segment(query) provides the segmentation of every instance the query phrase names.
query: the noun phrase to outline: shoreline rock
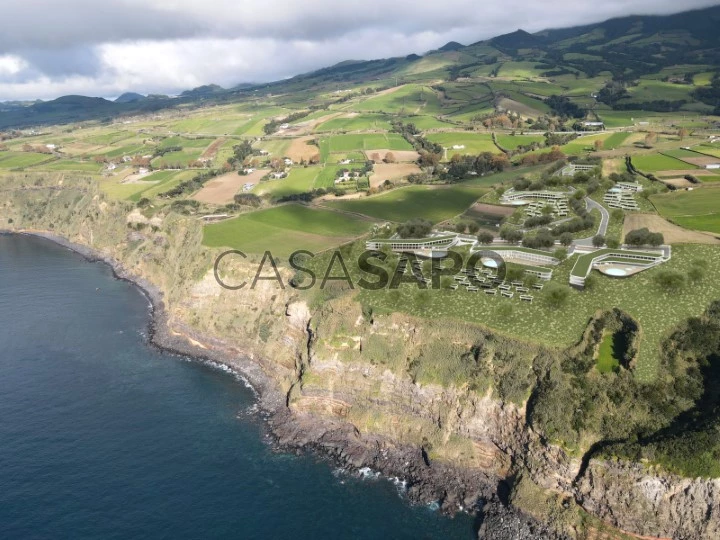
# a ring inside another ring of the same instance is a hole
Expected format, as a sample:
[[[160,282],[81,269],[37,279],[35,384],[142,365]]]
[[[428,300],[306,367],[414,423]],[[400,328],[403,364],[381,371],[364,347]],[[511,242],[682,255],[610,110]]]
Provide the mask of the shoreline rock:
[[[200,362],[208,362],[224,366],[240,376],[254,391],[258,404],[258,412],[275,451],[315,455],[346,471],[359,474],[360,469],[369,468],[388,478],[400,478],[406,485],[405,495],[410,503],[416,505],[437,503],[440,511],[447,515],[466,512],[476,516],[481,538],[511,538],[519,540],[566,538],[532,517],[500,500],[498,488],[503,479],[485,474],[480,471],[454,467],[441,463],[428,463],[420,448],[397,444],[378,436],[360,433],[349,423],[294,412],[287,406],[287,397],[264,371],[252,352],[240,350],[214,338],[197,334],[188,328],[182,328],[182,333],[171,330],[162,292],[150,281],[127,270],[121,262],[87,246],[73,242],[59,235],[42,231],[12,231],[0,230],[0,234],[15,234],[35,237],[50,241],[80,255],[90,262],[101,262],[110,267],[114,277],[132,284],[143,292],[150,305],[148,344],[166,353],[181,355]]]

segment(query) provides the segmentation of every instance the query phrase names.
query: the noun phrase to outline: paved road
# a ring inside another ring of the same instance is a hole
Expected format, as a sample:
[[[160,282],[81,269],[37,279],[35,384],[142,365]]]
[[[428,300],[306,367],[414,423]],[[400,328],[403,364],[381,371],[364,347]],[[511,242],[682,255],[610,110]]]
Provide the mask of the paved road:
[[[608,210],[603,206],[587,196],[585,199],[588,211],[592,211],[594,209],[598,209],[601,214],[601,221],[596,235],[606,236],[610,217]],[[577,245],[592,246],[593,236],[586,238],[577,240],[572,244]]]

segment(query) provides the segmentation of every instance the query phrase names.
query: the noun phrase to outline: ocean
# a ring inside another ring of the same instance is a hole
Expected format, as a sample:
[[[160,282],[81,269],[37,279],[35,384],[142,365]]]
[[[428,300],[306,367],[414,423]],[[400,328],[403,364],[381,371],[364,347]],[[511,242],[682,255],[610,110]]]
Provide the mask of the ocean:
[[[143,293],[132,284],[113,278],[112,270],[41,238],[0,234],[0,539],[157,539],[346,538],[473,539],[473,520],[470,516],[444,517],[427,507],[411,507],[402,498],[402,486],[381,478],[361,478],[336,471],[322,459],[273,452],[254,411],[254,393],[233,374],[187,358],[163,352],[148,345],[149,305]]]

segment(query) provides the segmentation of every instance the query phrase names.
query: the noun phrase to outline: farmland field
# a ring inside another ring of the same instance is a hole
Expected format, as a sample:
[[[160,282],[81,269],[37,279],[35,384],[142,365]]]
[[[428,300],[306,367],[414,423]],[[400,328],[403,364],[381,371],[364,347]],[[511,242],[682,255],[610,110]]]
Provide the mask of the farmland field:
[[[152,162],[153,167],[158,168],[170,167],[171,168],[184,168],[188,167],[190,163],[198,159],[201,155],[203,151],[203,148],[192,148],[186,150],[171,152],[169,152],[160,157],[154,158]]]
[[[667,218],[681,226],[694,230],[705,231],[716,233],[720,233],[720,189],[715,187],[709,187],[690,191],[680,191],[656,195],[650,198],[652,202],[663,217]]]
[[[524,146],[529,145],[535,142],[540,143],[544,143],[545,137],[541,135],[499,135],[497,137],[498,142],[504,149],[513,150],[519,146]]]
[[[10,152],[0,152],[0,169],[9,169],[29,167],[46,161],[52,160],[53,156],[45,154],[28,152]]]
[[[463,132],[447,132],[445,133],[434,133],[427,135],[427,139],[431,141],[439,144],[445,148],[448,148],[448,159],[455,154],[478,154],[482,152],[502,153],[495,145],[490,134],[482,134]],[[466,147],[454,151],[451,147],[456,145]]]
[[[672,157],[660,154],[645,155],[635,156],[632,159],[633,165],[639,170],[643,172],[651,173],[668,170],[685,170],[698,168],[696,166]]]
[[[375,218],[388,221],[404,222],[414,218],[424,218],[436,223],[449,219],[464,212],[480,197],[487,192],[486,188],[461,184],[447,187],[412,186],[393,190],[387,193],[355,200],[329,201],[326,205],[335,208],[365,215]]]
[[[253,193],[260,195],[268,195],[277,198],[311,191],[315,185],[315,181],[320,171],[320,167],[308,167],[306,168],[293,168],[290,172],[287,178],[263,181],[254,187]]]
[[[368,99],[352,107],[357,111],[381,111],[387,113],[424,114],[440,114],[442,110],[439,99],[435,93],[430,87],[414,84],[408,84],[385,92],[381,95],[375,96]]]
[[[331,153],[344,152],[350,152],[360,150],[385,149],[396,150],[412,150],[411,145],[398,134],[392,133],[386,134],[364,134],[342,135],[333,136],[323,140],[321,143],[321,151],[323,142],[327,145],[327,152]]]
[[[100,173],[103,166],[100,164],[93,161],[77,161],[66,159],[61,159],[40,164],[32,168],[36,170],[61,171],[73,171],[93,173]],[[3,164],[0,161],[0,166]]]
[[[262,253],[267,250],[271,250],[273,255],[285,257],[297,250],[304,249],[312,251],[320,251],[342,243],[365,233],[370,229],[371,222],[329,210],[310,208],[295,204],[290,204],[269,209],[253,212],[222,222],[204,226],[203,244],[213,247],[228,247],[242,250],[247,253]]]
[[[315,132],[332,131],[348,131],[371,130],[390,130],[391,127],[386,115],[376,114],[363,114],[351,116],[349,115],[339,117],[326,121],[315,128]]]

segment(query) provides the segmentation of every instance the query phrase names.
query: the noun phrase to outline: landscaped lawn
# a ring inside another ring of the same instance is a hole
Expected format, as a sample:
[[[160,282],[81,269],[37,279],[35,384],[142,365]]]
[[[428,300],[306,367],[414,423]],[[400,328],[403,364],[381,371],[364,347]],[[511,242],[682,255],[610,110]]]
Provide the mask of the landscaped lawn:
[[[395,296],[387,291],[361,291],[359,299],[363,304],[379,310],[405,312],[416,316],[438,320],[446,318],[473,322],[528,342],[539,342],[551,348],[565,348],[577,344],[589,321],[598,310],[621,309],[637,320],[641,329],[636,374],[641,381],[652,381],[657,373],[662,342],[676,325],[690,317],[700,315],[712,301],[720,298],[720,251],[711,246],[695,245],[676,245],[673,249],[673,258],[669,262],[629,278],[615,279],[596,273],[597,283],[594,288],[582,291],[571,290],[567,303],[561,308],[550,308],[544,301],[542,292],[534,292],[535,301],[530,304],[514,299],[487,296],[481,292],[455,291],[428,291],[426,297],[419,299],[417,286],[402,285]],[[700,284],[687,285],[678,293],[668,294],[659,289],[653,279],[656,274],[664,270],[675,270],[686,274],[697,258],[708,261],[707,275]],[[554,268],[553,280],[566,286],[575,257]],[[510,316],[498,313],[498,307],[509,303],[513,308]]]
[[[619,359],[615,358],[614,354],[615,334],[611,333],[606,333],[598,349],[598,355],[596,365],[597,369],[602,373],[611,373],[618,369],[620,365]]]
[[[459,184],[445,187],[417,186],[395,189],[386,193],[365,198],[350,200],[331,201],[324,203],[328,206],[373,217],[382,220],[400,222],[404,222],[414,218],[424,218],[436,223],[452,218],[462,213],[480,197],[487,192],[487,188],[481,186]]]
[[[297,250],[305,249],[315,252],[325,250],[366,233],[370,228],[372,222],[329,210],[311,208],[296,204],[289,204],[265,210],[245,214],[233,219],[205,226],[203,244],[213,247],[228,247],[238,249],[246,253],[263,253],[268,249],[275,256],[285,257]]]

